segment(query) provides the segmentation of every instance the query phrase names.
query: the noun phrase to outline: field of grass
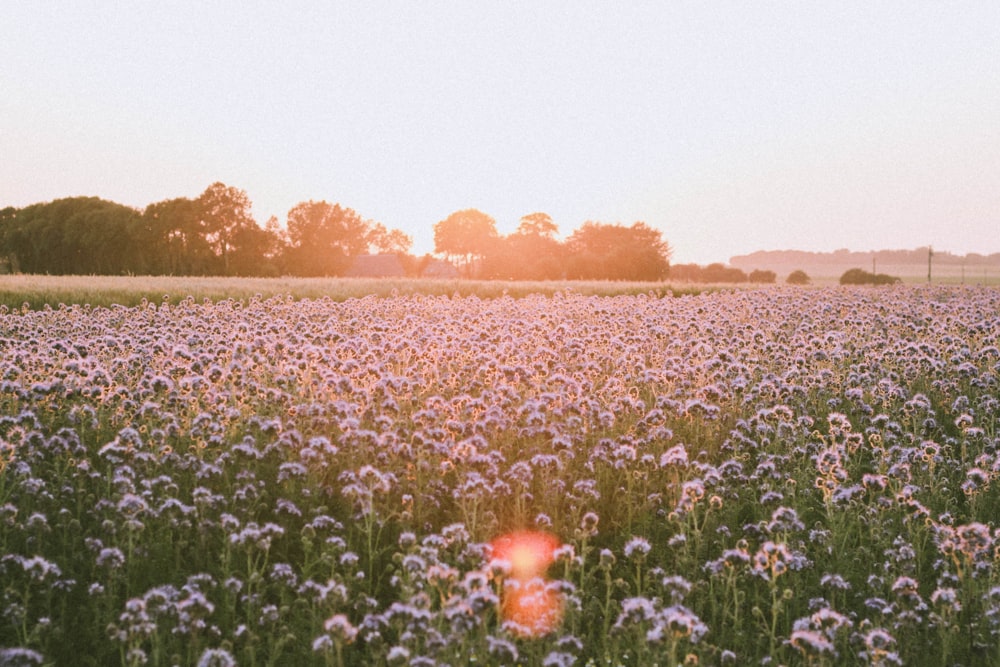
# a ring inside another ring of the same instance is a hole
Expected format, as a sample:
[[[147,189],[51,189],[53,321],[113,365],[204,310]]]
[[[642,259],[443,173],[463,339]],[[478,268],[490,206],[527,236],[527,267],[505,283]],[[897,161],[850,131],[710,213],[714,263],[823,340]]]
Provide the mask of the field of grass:
[[[645,290],[609,296],[567,291],[521,296],[410,293],[405,283],[386,297],[291,298],[276,281],[271,299],[258,282],[219,300],[206,280],[206,292],[175,300],[191,283],[151,287],[145,303],[107,308],[78,304],[0,311],[0,664],[35,665],[778,665],[994,665],[1000,663],[1000,290],[973,287],[756,289],[662,298]],[[530,559],[500,536],[529,533]]]
[[[54,308],[61,304],[89,305],[93,307],[128,306],[166,303],[175,305],[189,297],[200,303],[207,299],[213,302],[229,299],[248,301],[256,297],[289,296],[296,300],[326,298],[337,302],[352,298],[403,296],[417,294],[436,296],[474,296],[492,298],[508,295],[516,297],[532,294],[550,295],[567,291],[588,295],[652,294],[658,296],[696,293],[708,288],[704,286],[676,285],[657,283],[590,281],[490,281],[447,279],[383,278],[245,278],[145,276],[45,276],[21,274],[0,275],[0,307],[5,306],[10,310],[37,310],[47,305]]]

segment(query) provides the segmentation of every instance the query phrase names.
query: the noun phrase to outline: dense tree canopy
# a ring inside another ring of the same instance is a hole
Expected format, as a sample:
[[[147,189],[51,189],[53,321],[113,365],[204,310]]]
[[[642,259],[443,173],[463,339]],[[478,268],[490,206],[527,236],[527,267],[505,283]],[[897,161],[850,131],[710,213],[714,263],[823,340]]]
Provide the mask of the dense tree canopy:
[[[565,255],[562,244],[555,238],[558,228],[549,215],[544,213],[534,213],[522,217],[516,232],[506,237],[498,239],[486,256],[483,267],[483,277],[502,279],[529,280],[561,279],[565,273],[563,262]]]
[[[499,235],[494,218],[476,209],[458,210],[433,226],[435,250],[454,264],[409,255],[413,240],[403,232],[365,218],[341,204],[309,200],[293,206],[283,224],[273,217],[262,226],[253,218],[251,200],[245,191],[216,181],[196,198],[179,197],[149,204],[143,211],[94,197],[69,198],[17,208],[0,208],[0,270],[51,274],[262,275],[340,276],[363,264],[359,257],[370,254],[397,255],[397,266],[415,276],[426,270],[441,276],[456,268],[467,277],[531,280],[565,279],[662,280],[668,276],[671,249],[660,232],[642,222],[626,225],[586,222],[563,242],[558,239],[559,227],[546,212],[534,212],[523,216],[513,234]]]
[[[474,208],[454,212],[445,219],[434,224],[434,243],[435,251],[448,257],[458,264],[464,275],[471,278],[473,270],[473,261],[484,259],[497,239],[498,235],[494,219],[488,215]]]
[[[369,225],[354,210],[322,201],[309,201],[298,204],[288,212],[288,226],[290,269],[295,275],[312,276],[329,276],[340,275],[346,270],[351,256],[362,254],[367,247],[366,235]]]
[[[252,204],[245,191],[217,182],[210,185],[195,203],[201,230],[213,253],[220,261],[222,275],[245,275],[253,272],[254,260],[261,256],[261,248],[265,243],[262,231],[252,216]]]
[[[748,281],[752,283],[765,284],[772,284],[776,282],[777,276],[776,271],[756,269],[751,272],[748,277]]]
[[[630,226],[586,222],[567,239],[567,249],[569,256],[567,270],[568,278],[658,281],[665,279],[669,271],[669,261],[672,251],[660,232],[639,221]]]
[[[11,213],[7,208],[3,220],[3,230],[0,236],[3,246],[1,254],[11,256],[10,262],[17,270],[30,273],[71,274],[96,274],[119,273],[127,269],[127,261],[131,248],[129,232],[141,215],[134,209],[94,197],[78,197],[57,200],[44,204],[35,204]]]
[[[94,197],[67,198],[18,209],[11,207],[0,210],[0,270],[47,274],[234,275],[238,276],[292,274],[299,275],[343,275],[354,257],[370,252],[407,254],[413,241],[403,232],[363,218],[349,208],[325,202],[303,202],[290,210],[285,230],[273,216],[262,228],[253,217],[251,200],[245,191],[216,181],[196,198],[179,197],[149,204],[143,212]]]

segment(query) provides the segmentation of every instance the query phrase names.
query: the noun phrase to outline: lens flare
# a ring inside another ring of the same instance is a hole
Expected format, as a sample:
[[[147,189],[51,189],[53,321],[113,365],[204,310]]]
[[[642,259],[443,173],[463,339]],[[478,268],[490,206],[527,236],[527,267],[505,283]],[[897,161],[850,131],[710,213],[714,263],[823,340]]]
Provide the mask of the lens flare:
[[[492,542],[493,562],[509,564],[509,577],[504,583],[501,606],[501,615],[511,632],[523,637],[537,637],[553,632],[561,622],[563,615],[563,597],[549,585],[545,578],[546,571],[555,559],[554,553],[560,546],[560,541],[554,536],[543,532],[521,531],[499,537]]]
[[[554,551],[560,547],[560,541],[554,536],[546,533],[533,531],[520,531],[499,537],[492,542],[493,560],[509,562],[511,571],[509,576],[523,582],[536,577],[541,577],[554,560]]]
[[[505,583],[501,609],[503,618],[509,631],[521,637],[541,637],[553,631],[561,624],[563,616],[563,597],[543,580],[536,578],[526,582],[510,581]]]

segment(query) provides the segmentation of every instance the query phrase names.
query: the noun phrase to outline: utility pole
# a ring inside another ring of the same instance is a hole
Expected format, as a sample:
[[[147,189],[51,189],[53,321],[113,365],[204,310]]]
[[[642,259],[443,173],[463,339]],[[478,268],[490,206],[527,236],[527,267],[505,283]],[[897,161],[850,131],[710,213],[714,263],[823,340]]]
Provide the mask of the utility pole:
[[[928,246],[928,266],[927,281],[929,285],[931,282],[931,264],[933,253],[932,246]]]

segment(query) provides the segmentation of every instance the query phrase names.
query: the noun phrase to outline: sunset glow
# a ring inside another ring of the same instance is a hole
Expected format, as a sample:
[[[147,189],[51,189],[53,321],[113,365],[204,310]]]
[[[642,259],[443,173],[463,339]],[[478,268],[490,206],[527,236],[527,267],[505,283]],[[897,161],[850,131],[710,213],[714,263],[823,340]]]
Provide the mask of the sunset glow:
[[[663,232],[677,263],[726,262],[730,256],[761,250],[865,250],[925,247],[960,253],[998,251],[996,174],[1000,172],[999,3],[866,2],[737,4],[675,3],[418,3],[204,3],[185,1],[166,3],[2,3],[0,23],[9,28],[0,43],[1,135],[0,206],[22,207],[68,196],[96,196],[134,207],[198,194],[216,180],[247,191],[260,225],[274,215],[282,225],[292,207],[309,199],[335,202],[413,238],[415,255],[434,251],[432,225],[455,211],[473,207],[495,217],[500,234],[514,233],[522,216],[544,211],[565,235],[587,221],[629,224],[640,220]]]

